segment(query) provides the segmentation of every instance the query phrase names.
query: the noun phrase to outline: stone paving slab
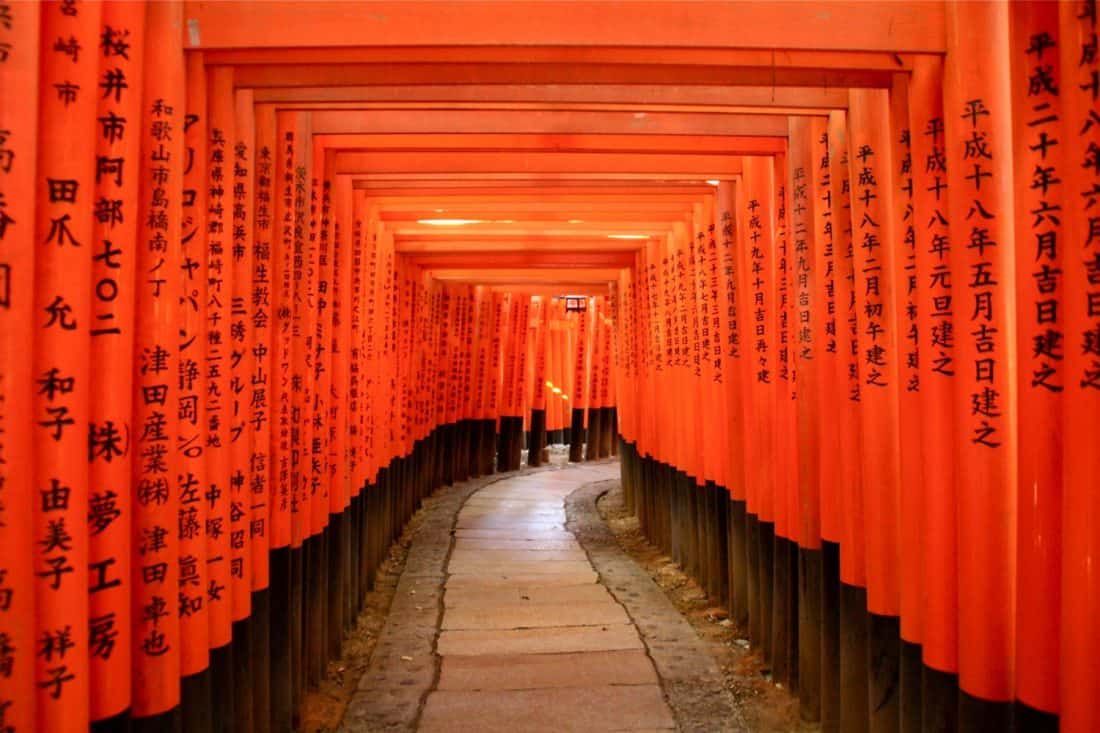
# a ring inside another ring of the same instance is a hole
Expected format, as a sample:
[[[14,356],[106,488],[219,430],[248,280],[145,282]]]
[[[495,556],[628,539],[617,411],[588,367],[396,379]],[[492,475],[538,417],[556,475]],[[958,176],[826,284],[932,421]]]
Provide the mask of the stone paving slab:
[[[585,573],[591,570],[591,565],[586,561],[540,561],[536,560],[524,561],[500,562],[489,559],[481,560],[468,559],[451,563],[448,568],[452,576],[474,573],[479,574],[510,576],[516,576],[528,574],[564,574],[564,575]]]
[[[513,562],[524,563],[531,562],[568,561],[573,562],[582,561],[587,563],[587,555],[579,547],[572,549],[553,549],[549,550],[531,549],[522,550],[512,549],[494,549],[458,547],[457,543],[455,548],[452,552],[449,567],[453,568],[455,563],[469,562],[474,563],[504,563]]]
[[[454,530],[454,537],[461,539],[501,539],[542,541],[546,540],[559,541],[566,541],[574,539],[573,535],[564,529],[541,529],[537,530],[529,529],[522,530],[514,528],[463,528]]]
[[[575,626],[600,626],[612,624],[632,624],[624,609],[608,597],[592,602],[558,603],[542,604],[523,601],[510,603],[502,602],[491,605],[447,607],[442,618],[442,630],[452,630],[526,629],[548,627]]]
[[[451,575],[448,581],[448,589],[467,587],[555,587],[592,584],[597,582],[598,578],[597,574],[593,569],[585,572],[567,573],[520,573],[508,575],[463,574]]]
[[[447,608],[469,605],[490,606],[500,602],[515,602],[524,601],[542,604],[563,604],[599,600],[611,600],[612,597],[602,585],[594,584],[560,586],[530,587],[505,586],[494,588],[472,586],[463,588],[451,587],[445,591],[444,602]]]
[[[444,630],[440,633],[437,645],[437,653],[445,657],[449,655],[515,654],[538,654],[572,652],[625,650],[644,648],[634,626],[629,624],[609,625],[600,626],[584,626],[499,630]]]
[[[586,687],[593,686],[658,684],[658,679],[650,659],[640,650],[553,654],[453,656],[443,658],[438,690],[510,690],[561,687]]]
[[[590,731],[673,730],[675,725],[658,685],[609,686],[592,688],[556,688],[510,691],[437,691],[430,696],[425,707],[419,730],[453,733],[495,731],[523,731],[532,733],[546,731]]]
[[[486,550],[520,550],[525,551],[544,550],[548,551],[555,550],[580,550],[580,545],[574,539],[564,540],[493,539],[480,539],[463,538],[455,540],[454,548],[455,552],[477,549]]]

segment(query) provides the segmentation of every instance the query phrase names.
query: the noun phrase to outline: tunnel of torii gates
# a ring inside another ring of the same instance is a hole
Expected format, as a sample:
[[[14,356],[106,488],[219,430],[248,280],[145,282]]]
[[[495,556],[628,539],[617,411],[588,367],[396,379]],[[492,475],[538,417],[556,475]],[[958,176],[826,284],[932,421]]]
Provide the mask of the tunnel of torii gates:
[[[575,2],[56,2],[0,2],[0,731],[286,731],[295,727],[302,697],[336,655],[387,548],[424,497],[441,485],[519,466],[525,435],[534,466],[548,441],[571,443],[571,461],[620,454],[625,493],[645,532],[725,604],[810,719],[831,731],[1100,731],[1100,74],[1096,3],[962,2]]]

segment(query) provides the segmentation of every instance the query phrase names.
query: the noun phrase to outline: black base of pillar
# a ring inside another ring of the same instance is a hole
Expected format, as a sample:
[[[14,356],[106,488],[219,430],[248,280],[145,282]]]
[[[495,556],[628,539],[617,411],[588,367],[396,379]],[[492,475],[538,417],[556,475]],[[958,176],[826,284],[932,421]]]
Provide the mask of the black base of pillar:
[[[870,720],[869,711],[868,663],[869,647],[869,622],[866,601],[866,589],[841,583],[840,587],[839,622],[840,654],[840,730],[846,733],[868,733]]]
[[[869,613],[868,636],[869,691],[870,731],[874,733],[898,733],[900,722],[900,618]]]
[[[840,727],[840,562],[840,544],[822,541],[822,568],[823,572],[822,593],[822,610],[821,695],[821,723],[822,733],[840,733]]]
[[[91,733],[130,733],[132,725],[131,717],[129,709],[110,717],[91,722],[89,729]]]
[[[921,733],[921,709],[922,705],[921,696],[921,646],[902,639],[900,650],[900,668],[899,673],[900,699],[899,703],[900,733]]]
[[[232,642],[210,650],[211,708],[211,716],[215,733],[232,733],[235,720],[234,677],[233,656],[235,655]]]
[[[1015,705],[1013,702],[1001,702],[984,700],[973,696],[960,688],[958,699],[959,718],[958,716],[959,731],[966,733],[988,733],[1012,731]]]
[[[133,733],[191,733],[183,730],[182,723],[182,715],[178,707],[154,716],[136,718],[132,718],[130,729]]]
[[[571,421],[569,441],[569,462],[579,462],[583,460],[584,456],[584,410],[577,408],[573,408],[571,415]]]
[[[803,721],[818,722],[822,714],[822,693],[823,609],[824,558],[821,550],[798,547],[798,663],[800,714]]]

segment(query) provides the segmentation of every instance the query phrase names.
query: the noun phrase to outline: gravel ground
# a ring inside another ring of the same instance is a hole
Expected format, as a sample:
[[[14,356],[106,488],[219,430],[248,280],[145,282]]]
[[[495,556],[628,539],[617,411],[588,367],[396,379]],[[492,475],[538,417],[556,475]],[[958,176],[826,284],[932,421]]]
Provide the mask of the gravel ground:
[[[730,622],[726,610],[709,600],[705,591],[674,562],[647,541],[640,531],[637,518],[625,511],[620,481],[605,482],[605,491],[597,502],[598,511],[624,551],[646,572],[694,629],[702,644],[721,670],[722,686],[730,694],[747,730],[757,733],[815,733],[821,727],[799,721],[798,700],[780,686],[773,684],[760,654],[748,648],[747,631]],[[690,715],[693,719],[699,717],[693,711]]]

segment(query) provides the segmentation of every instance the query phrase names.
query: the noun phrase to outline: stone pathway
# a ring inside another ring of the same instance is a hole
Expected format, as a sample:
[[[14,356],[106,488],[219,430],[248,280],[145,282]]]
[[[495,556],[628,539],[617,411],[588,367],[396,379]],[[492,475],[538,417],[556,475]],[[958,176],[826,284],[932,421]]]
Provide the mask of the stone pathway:
[[[341,731],[627,731],[666,730],[745,731],[738,712],[722,686],[716,665],[689,625],[648,576],[619,547],[596,513],[594,499],[619,473],[618,462],[603,462],[494,475],[443,489],[425,503],[425,516],[415,536],[386,622],[368,668],[346,712]]]
[[[512,478],[481,489],[467,501],[458,517],[444,594],[444,608],[437,651],[441,659],[439,680],[427,698],[419,724],[420,731],[632,731],[674,729],[674,722],[659,685],[656,671],[629,616],[601,584],[583,549],[566,526],[565,497],[583,484],[616,476],[618,464],[570,468]]]

